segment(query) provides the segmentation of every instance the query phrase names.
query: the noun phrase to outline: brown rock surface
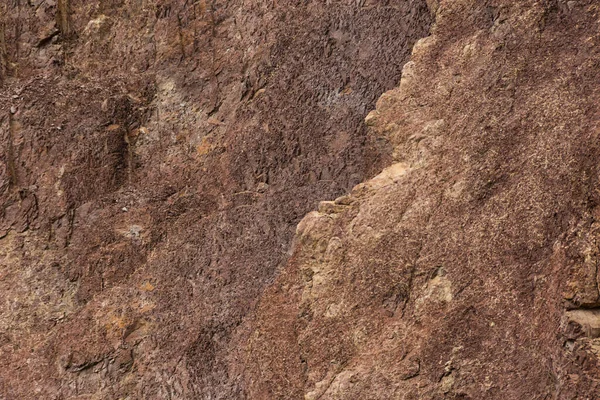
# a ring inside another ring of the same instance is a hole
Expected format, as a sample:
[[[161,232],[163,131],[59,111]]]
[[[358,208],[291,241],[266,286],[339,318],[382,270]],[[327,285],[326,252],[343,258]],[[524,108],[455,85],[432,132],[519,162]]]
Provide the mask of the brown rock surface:
[[[0,399],[597,399],[600,392],[600,295],[598,274],[599,158],[598,105],[600,8],[595,1],[527,0],[354,1],[13,0],[0,4],[0,201]]]
[[[264,288],[272,282],[279,267],[285,265],[296,224],[322,200],[342,195],[377,168],[381,146],[376,140],[370,144],[362,121],[381,93],[396,86],[415,40],[427,34],[431,20],[425,1],[338,0],[334,1],[160,0],[12,0],[0,2],[0,193],[3,211],[0,217],[0,381],[1,399],[227,399],[248,397],[244,377],[245,344],[250,330],[246,322]]]
[[[398,88],[384,94],[367,120],[374,134],[388,138],[394,149],[394,162],[378,176],[355,187],[350,196],[307,215],[299,225],[292,256],[284,272],[262,297],[249,344],[246,381],[251,398],[360,399],[600,399],[600,327],[598,283],[599,141],[598,79],[600,7],[593,1],[498,1],[440,0],[431,36],[418,42]]]

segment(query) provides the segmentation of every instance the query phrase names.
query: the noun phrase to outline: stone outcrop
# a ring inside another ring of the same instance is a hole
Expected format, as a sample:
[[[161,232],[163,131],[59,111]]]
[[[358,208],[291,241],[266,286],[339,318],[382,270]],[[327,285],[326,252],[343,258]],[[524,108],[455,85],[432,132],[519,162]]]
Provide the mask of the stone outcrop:
[[[350,194],[307,215],[299,225],[292,256],[285,270],[261,299],[248,350],[247,384],[252,398],[367,399],[593,399],[599,394],[598,258],[599,148],[597,81],[598,77],[598,6],[593,2],[492,1],[439,1],[431,35],[417,42],[398,88],[384,94],[366,120],[375,136],[387,138],[393,149],[393,162],[381,174],[355,187]]]
[[[297,223],[322,200],[339,197],[379,168],[383,143],[368,138],[363,120],[381,93],[396,86],[415,40],[426,35],[432,19],[424,1],[318,1],[52,0],[11,1],[0,3],[0,132],[2,140],[0,159],[0,363],[0,399],[116,399],[197,398],[228,399],[247,397],[243,364],[251,314],[262,292],[285,264]]]
[[[335,1],[33,0],[0,4],[0,202],[0,399],[595,399],[600,391],[600,300],[597,233],[599,213],[598,62],[600,8],[594,1],[530,0]]]

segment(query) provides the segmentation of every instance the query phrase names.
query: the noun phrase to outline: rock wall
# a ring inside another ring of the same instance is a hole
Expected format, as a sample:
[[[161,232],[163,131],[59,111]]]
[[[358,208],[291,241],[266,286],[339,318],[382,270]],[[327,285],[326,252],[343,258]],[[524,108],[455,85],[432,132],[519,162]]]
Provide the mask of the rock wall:
[[[0,202],[0,399],[595,399],[600,391],[600,296],[598,266],[599,171],[598,82],[600,7],[593,0],[509,0],[354,1],[14,0],[0,5]]]
[[[359,399],[593,399],[599,397],[599,285],[598,276],[599,160],[598,99],[598,28],[600,7],[594,1],[487,1],[453,0],[430,4],[437,14],[430,36],[417,42],[398,88],[384,94],[366,120],[374,135],[387,138],[393,147],[393,162],[377,176],[355,187],[349,195],[323,202],[298,225],[293,254],[283,273],[261,298],[248,349],[246,381],[251,398]]]
[[[427,34],[432,17],[424,1],[350,0],[329,1],[257,0],[9,0],[0,5],[0,297],[0,399],[219,399],[252,398],[245,379],[246,347],[258,298],[287,262],[296,224],[323,199],[334,199],[376,172],[390,156],[386,142],[368,136],[363,120],[381,94],[397,85],[414,42]]]

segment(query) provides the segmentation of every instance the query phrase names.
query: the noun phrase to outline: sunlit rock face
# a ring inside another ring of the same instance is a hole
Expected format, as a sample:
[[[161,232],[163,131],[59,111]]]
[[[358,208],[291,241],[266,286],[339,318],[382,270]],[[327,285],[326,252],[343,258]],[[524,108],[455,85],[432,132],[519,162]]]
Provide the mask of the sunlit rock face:
[[[598,105],[600,8],[592,1],[472,1],[346,1],[22,0],[0,4],[0,366],[0,399],[595,399],[600,391],[600,335],[597,221],[600,217]]]

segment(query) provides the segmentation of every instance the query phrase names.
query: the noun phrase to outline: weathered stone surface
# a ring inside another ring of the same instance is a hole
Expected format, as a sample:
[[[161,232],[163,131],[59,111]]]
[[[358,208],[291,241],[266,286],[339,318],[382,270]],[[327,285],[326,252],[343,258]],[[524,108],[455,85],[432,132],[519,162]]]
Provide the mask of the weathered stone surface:
[[[45,0],[0,1],[0,205],[0,398],[5,399],[67,399],[249,398],[244,379],[250,317],[260,296],[286,262],[297,223],[321,201],[337,198],[380,168],[382,144],[369,140],[363,120],[381,93],[395,87],[414,42],[427,34],[431,18],[424,1],[323,1]]]
[[[598,83],[598,8],[595,2],[489,1],[456,0],[429,2],[437,18],[430,36],[416,43],[410,63],[405,65],[400,87],[384,94],[366,120],[373,135],[387,138],[392,146],[393,164],[376,177],[355,187],[345,208],[332,214],[325,206],[302,221],[288,266],[262,297],[248,345],[247,384],[252,398],[368,399],[594,399],[600,392],[598,321],[599,292],[597,223],[599,198]]]
[[[600,218],[598,105],[600,9],[594,1],[532,0],[332,1],[34,0],[0,4],[0,202],[0,399],[21,399],[595,399],[600,391],[600,344],[597,222]]]

